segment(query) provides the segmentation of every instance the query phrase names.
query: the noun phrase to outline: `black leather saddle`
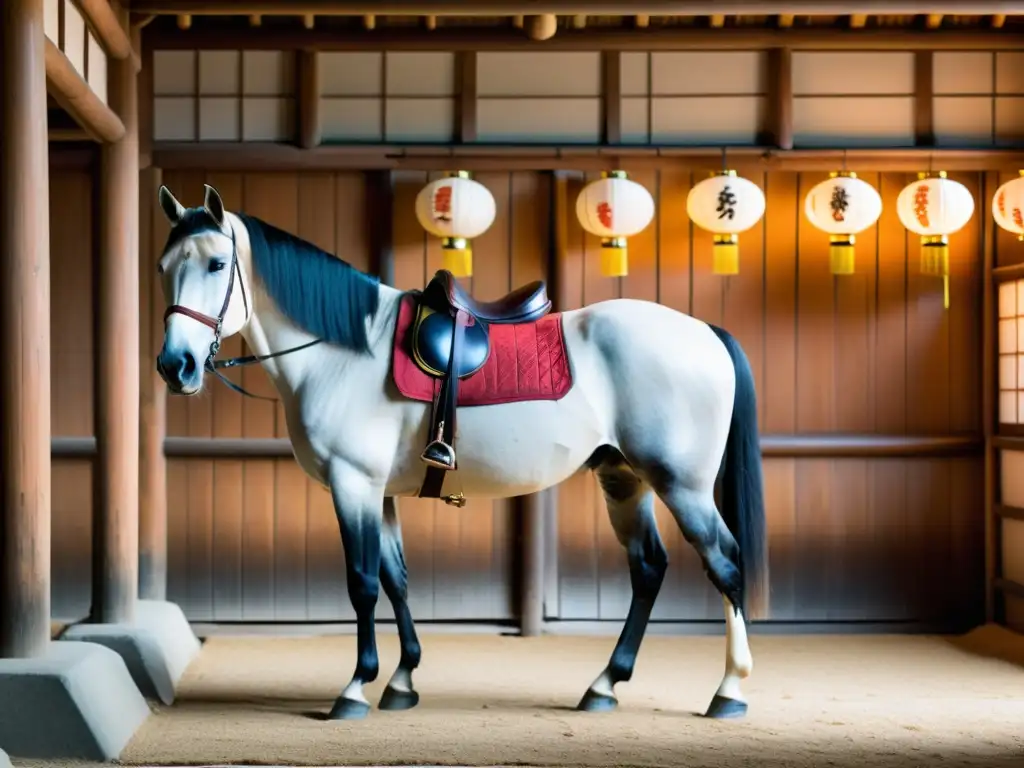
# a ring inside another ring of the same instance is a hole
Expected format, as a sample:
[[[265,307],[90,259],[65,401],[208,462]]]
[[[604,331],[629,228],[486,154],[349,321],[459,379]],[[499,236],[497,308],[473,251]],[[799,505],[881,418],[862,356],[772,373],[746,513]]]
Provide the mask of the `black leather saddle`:
[[[431,426],[432,440],[420,456],[429,467],[419,496],[429,498],[439,498],[446,472],[457,469],[455,450],[455,421],[459,380],[477,373],[485,364],[490,353],[489,324],[518,324],[534,322],[547,314],[552,306],[543,281],[535,281],[516,289],[498,300],[487,302],[477,301],[464,291],[449,270],[439,270],[418,297],[410,344],[413,359],[421,370],[442,382],[440,393],[434,405]],[[463,507],[465,500],[460,494],[443,498],[448,503]]]

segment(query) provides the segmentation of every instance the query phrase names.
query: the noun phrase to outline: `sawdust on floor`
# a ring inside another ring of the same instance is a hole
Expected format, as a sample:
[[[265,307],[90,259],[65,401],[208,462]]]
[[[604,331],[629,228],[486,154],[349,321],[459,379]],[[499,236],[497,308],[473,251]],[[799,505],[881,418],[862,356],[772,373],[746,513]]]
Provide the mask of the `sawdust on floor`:
[[[422,698],[418,709],[396,713],[374,710],[364,721],[332,722],[322,718],[350,675],[354,662],[354,637],[212,638],[187,673],[174,707],[157,707],[120,758],[130,765],[502,765],[619,767],[624,766],[782,766],[800,768],[841,765],[880,768],[899,765],[983,766],[1024,765],[1024,637],[989,625],[957,639],[928,636],[753,636],[754,674],[745,684],[751,711],[744,721],[710,721],[700,717],[719,684],[724,658],[724,637],[647,637],[632,682],[619,685],[620,709],[599,715],[574,712],[574,705],[607,660],[615,638],[551,636],[536,638],[424,635],[423,662],[414,679]],[[385,629],[380,635],[381,676],[366,692],[374,704],[399,657],[397,639]],[[17,765],[44,766],[44,761],[17,761]]]

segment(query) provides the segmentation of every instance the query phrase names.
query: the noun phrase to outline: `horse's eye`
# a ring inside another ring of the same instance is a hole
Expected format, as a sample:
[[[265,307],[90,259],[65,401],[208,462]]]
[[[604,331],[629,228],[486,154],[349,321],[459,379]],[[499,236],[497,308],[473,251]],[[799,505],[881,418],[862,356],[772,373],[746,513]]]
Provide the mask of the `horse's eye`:
[[[224,269],[225,265],[224,261],[216,260],[212,260],[209,265],[209,272],[211,273],[218,272]]]

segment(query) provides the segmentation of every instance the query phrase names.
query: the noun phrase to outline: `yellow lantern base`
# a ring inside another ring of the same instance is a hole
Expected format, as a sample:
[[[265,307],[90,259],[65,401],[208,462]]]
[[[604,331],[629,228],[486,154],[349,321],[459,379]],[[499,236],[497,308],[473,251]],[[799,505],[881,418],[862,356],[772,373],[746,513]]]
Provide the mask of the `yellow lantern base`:
[[[602,275],[610,277],[620,277],[628,275],[628,252],[625,238],[608,238],[602,240],[600,261]]]
[[[442,267],[449,271],[457,278],[472,276],[472,249],[468,242],[465,238],[445,238],[442,243]]]
[[[836,235],[830,237],[830,270],[833,275],[849,275],[855,273],[855,238],[851,235]]]
[[[739,271],[739,258],[738,235],[734,234],[714,235],[713,256],[713,273],[717,275],[736,275]]]
[[[928,236],[921,239],[920,272],[925,275],[942,277],[943,283],[944,308],[949,309],[949,255],[948,238],[944,236]]]

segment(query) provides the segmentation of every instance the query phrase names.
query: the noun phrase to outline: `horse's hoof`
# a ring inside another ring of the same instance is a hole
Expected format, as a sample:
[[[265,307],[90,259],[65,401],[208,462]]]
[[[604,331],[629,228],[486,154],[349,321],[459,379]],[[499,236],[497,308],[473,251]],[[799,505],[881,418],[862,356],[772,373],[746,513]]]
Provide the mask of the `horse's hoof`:
[[[355,720],[365,718],[369,712],[370,708],[369,703],[338,697],[335,702],[328,716],[329,720]]]
[[[746,702],[732,699],[716,694],[712,700],[705,715],[706,718],[721,719],[728,719],[741,718],[745,716],[747,712],[748,706]]]
[[[384,690],[378,705],[380,710],[391,711],[398,711],[411,709],[417,705],[419,701],[419,694],[415,690],[407,691],[396,689],[388,685]]]
[[[617,706],[617,699],[611,696],[597,693],[592,690],[588,689],[577,706],[577,711],[592,712],[606,712],[614,710]]]

